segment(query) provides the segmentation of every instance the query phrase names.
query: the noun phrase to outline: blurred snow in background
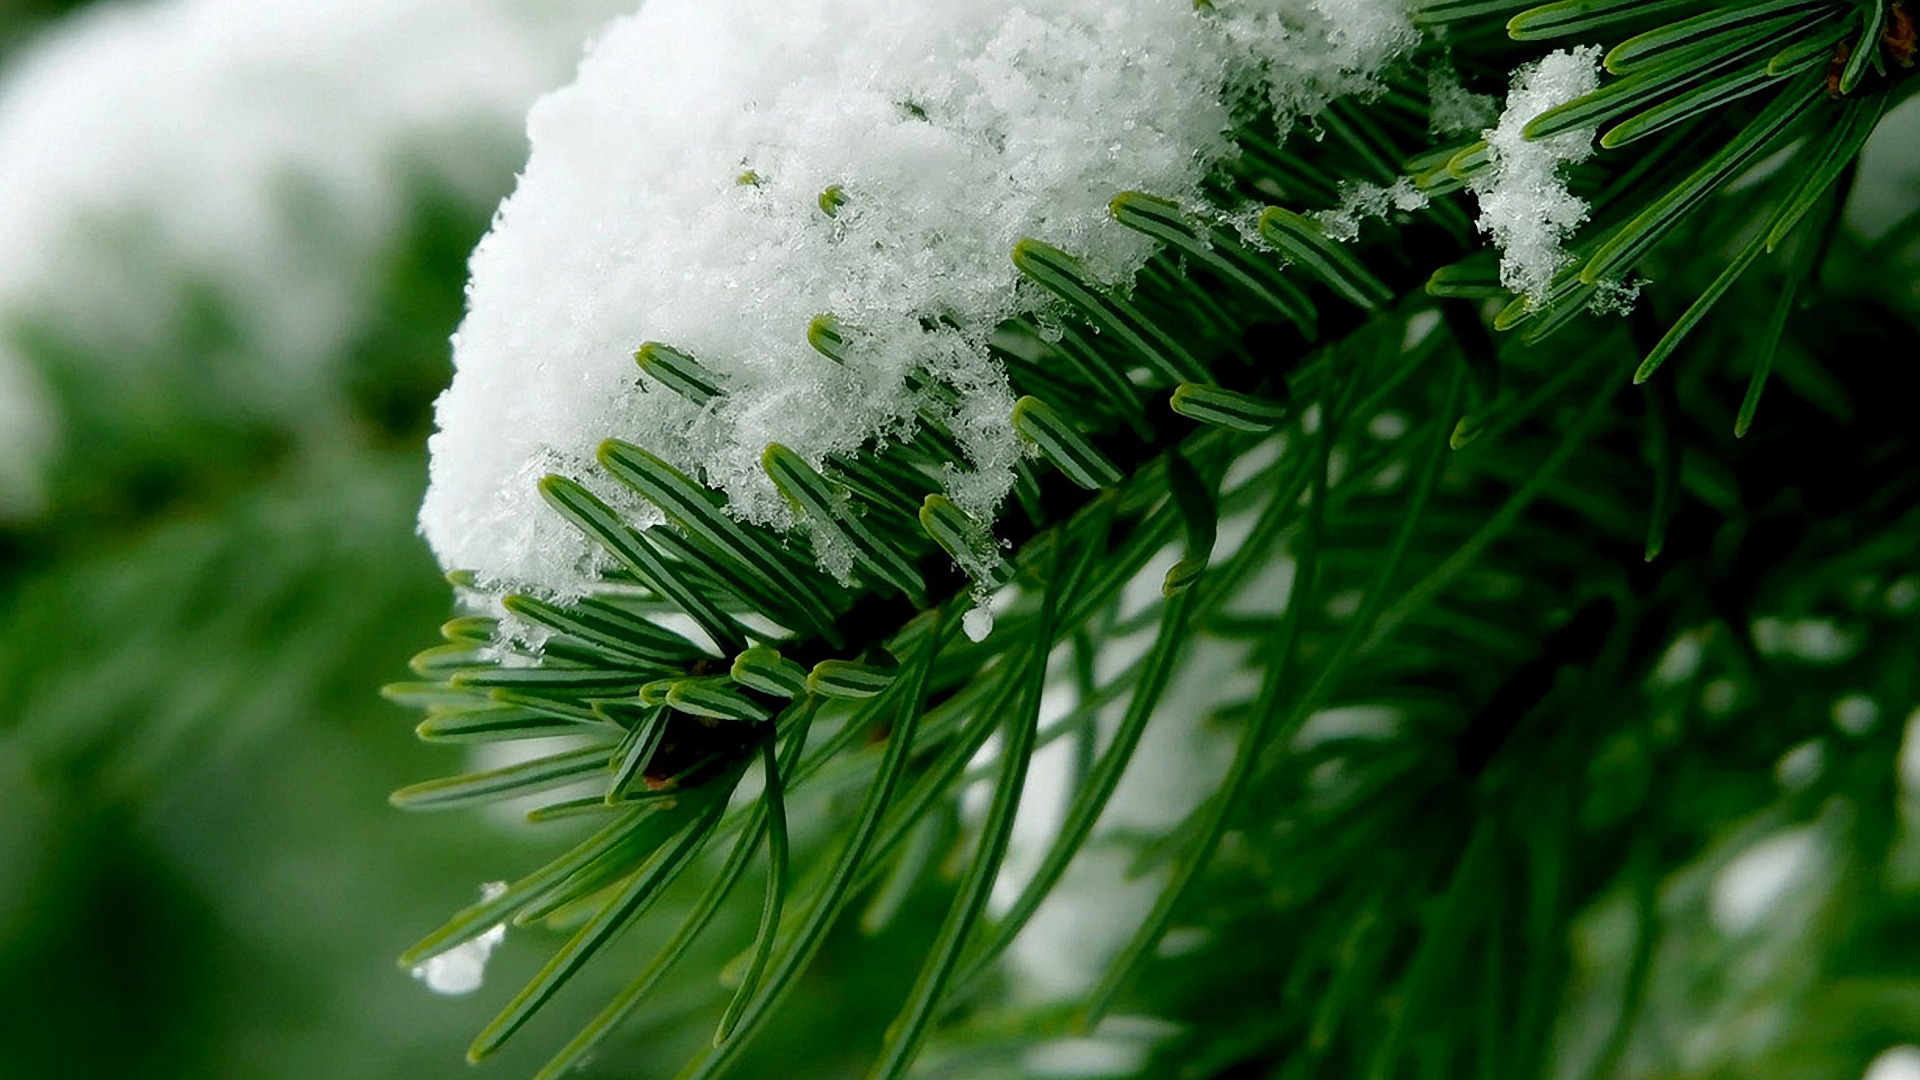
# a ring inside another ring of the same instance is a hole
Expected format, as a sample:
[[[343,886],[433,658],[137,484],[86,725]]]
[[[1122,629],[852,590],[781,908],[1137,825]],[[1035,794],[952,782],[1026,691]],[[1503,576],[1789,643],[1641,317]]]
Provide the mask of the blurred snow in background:
[[[155,341],[174,339],[214,300],[240,363],[207,356],[202,391],[298,426],[328,416],[334,361],[360,320],[381,259],[408,214],[409,185],[424,184],[479,204],[494,198],[522,150],[522,115],[536,94],[566,78],[592,29],[631,0],[171,0],[91,7],[60,23],[14,58],[0,88],[0,407],[0,520],[31,514],[61,426],[35,365],[77,363],[92,380],[138,379]],[[22,356],[22,335],[60,342],[34,359]]]

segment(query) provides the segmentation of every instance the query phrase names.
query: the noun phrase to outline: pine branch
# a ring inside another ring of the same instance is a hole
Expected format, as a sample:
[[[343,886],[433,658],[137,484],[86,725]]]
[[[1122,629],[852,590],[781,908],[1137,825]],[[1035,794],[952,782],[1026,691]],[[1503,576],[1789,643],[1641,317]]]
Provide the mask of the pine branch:
[[[659,956],[542,1074],[576,1065],[642,1000],[713,917],[768,825],[765,801],[724,809],[753,757],[763,755],[768,789],[793,797],[867,782],[865,801],[824,852],[769,890],[749,974],[694,1077],[724,1072],[786,997],[848,905],[891,873],[890,894],[928,871],[916,835],[953,804],[993,731],[1004,732],[975,854],[873,1075],[902,1076],[923,1045],[994,1022],[959,1010],[1088,840],[1183,654],[1198,642],[1249,642],[1259,693],[1224,707],[1241,739],[1230,771],[1163,844],[1174,869],[1149,915],[1077,1016],[1049,1015],[1034,1030],[1065,1031],[1129,1004],[1190,1016],[1217,991],[1163,973],[1154,949],[1184,917],[1211,927],[1210,951],[1250,926],[1292,964],[1279,994],[1216,1019],[1188,1072],[1207,1076],[1252,1061],[1287,1076],[1338,1068],[1380,1077],[1478,1059],[1489,1076],[1539,1074],[1569,969],[1564,927],[1618,878],[1674,869],[1576,783],[1632,739],[1642,787],[1676,784],[1652,739],[1610,717],[1690,626],[1746,627],[1773,562],[1726,570],[1700,510],[1726,495],[1728,520],[1765,512],[1768,458],[1724,484],[1689,467],[1733,458],[1680,409],[1712,394],[1661,390],[1643,416],[1624,384],[1653,378],[1747,294],[1746,275],[1781,273],[1788,297],[1814,281],[1834,218],[1822,211],[1889,103],[1911,91],[1880,5],[1788,0],[1729,8],[1649,0],[1637,3],[1429,3],[1420,18],[1459,29],[1455,59],[1502,66],[1513,49],[1485,36],[1503,14],[1511,39],[1606,39],[1609,81],[1532,119],[1535,141],[1604,124],[1603,154],[1574,179],[1592,210],[1565,266],[1540,295],[1505,293],[1459,195],[1502,166],[1487,142],[1439,145],[1412,78],[1441,61],[1429,47],[1372,102],[1341,102],[1323,117],[1321,139],[1270,140],[1256,116],[1235,133],[1242,153],[1211,180],[1215,204],[1186,208],[1146,192],[1117,194],[1111,216],[1159,245],[1129,289],[1098,280],[1077,255],[1032,237],[1012,249],[1015,267],[1054,302],[1043,316],[999,326],[993,341],[1020,399],[1008,421],[1048,467],[1022,470],[1019,515],[977,521],[939,491],[958,442],[939,415],[924,411],[911,435],[814,465],[776,443],[761,463],[804,527],[784,534],[737,519],[719,493],[641,446],[601,443],[598,475],[543,480],[548,503],[618,565],[591,597],[565,604],[512,596],[507,609],[539,629],[538,642],[459,620],[394,696],[427,703],[423,738],[475,741],[568,731],[579,748],[508,769],[416,785],[394,799],[415,808],[524,796],[588,776],[605,794],[536,810],[607,818],[601,832],[430,936],[402,959],[409,966],[512,918],[533,922],[578,907],[587,922],[473,1046],[488,1054],[719,836],[738,833],[733,854]],[[1082,678],[1083,703],[1129,702],[1030,886],[998,920],[984,913],[1039,730],[1039,696],[1061,643],[1113,641],[1134,629],[1156,635],[1140,667],[1104,686]],[[1704,287],[1650,296],[1685,308],[1656,339],[1588,308],[1671,265],[1714,271]],[[1341,185],[1406,176],[1426,204],[1344,243],[1328,233]],[[728,396],[727,381],[671,342],[639,349],[646,379],[698,406]],[[1307,734],[1317,714],[1365,706],[1393,716],[1397,739]],[[1236,612],[1251,574],[1283,558],[1295,568],[1281,611]],[[1730,431],[1744,434],[1791,323],[1784,314],[1761,326],[1761,362]],[[1180,555],[1159,597],[1123,620],[1121,595],[1163,549]],[[824,316],[808,332],[821,355],[842,362],[859,331]],[[595,493],[610,481],[667,520],[640,528]],[[1452,1022],[1450,994],[1485,979],[1482,1029]],[[1231,226],[1244,200],[1275,197],[1250,239]],[[1629,1047],[1637,988],[1603,1057],[1608,1069]],[[816,567],[838,550],[851,574],[839,582]],[[1233,544],[1217,538],[1235,513],[1253,522]],[[1394,441],[1370,433],[1386,417],[1411,427]],[[1644,945],[1630,983],[1653,977]],[[1229,835],[1259,852],[1226,856]]]

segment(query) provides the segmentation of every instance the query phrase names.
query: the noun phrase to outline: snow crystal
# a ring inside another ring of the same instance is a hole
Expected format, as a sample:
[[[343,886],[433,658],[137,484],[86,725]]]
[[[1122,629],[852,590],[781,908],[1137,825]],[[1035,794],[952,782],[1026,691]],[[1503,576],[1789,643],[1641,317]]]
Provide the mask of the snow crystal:
[[[126,378],[190,324],[197,295],[211,290],[234,325],[245,371],[217,382],[209,362],[202,392],[244,398],[244,407],[295,422],[325,411],[326,364],[363,325],[369,290],[406,212],[406,180],[428,179],[478,207],[495,196],[525,145],[517,134],[527,103],[567,76],[589,31],[632,0],[169,0],[157,3],[98,5],[78,13],[14,56],[0,92],[0,316],[8,335],[0,347],[0,514],[33,486],[58,419],[40,411],[39,426],[16,422],[30,367],[14,336],[23,324],[52,327],[67,344],[60,362],[94,364],[91,377]]]
[[[1429,74],[1429,93],[1431,109],[1431,129],[1438,135],[1446,136],[1481,130],[1494,123],[1500,111],[1495,96],[1475,93],[1466,88],[1450,65],[1435,67]]]
[[[483,983],[485,966],[492,952],[504,939],[506,928],[501,922],[478,936],[433,957],[414,967],[410,973],[436,993],[448,996],[459,996],[475,992]],[[489,882],[481,887],[482,902],[491,900],[503,893],[507,887],[505,882]]]
[[[1330,239],[1349,243],[1358,237],[1361,225],[1367,220],[1387,217],[1394,212],[1410,212],[1424,208],[1428,203],[1428,197],[1416,187],[1411,179],[1402,177],[1389,187],[1368,183],[1344,183],[1341,188],[1340,206],[1313,215]]]
[[[1235,4],[1215,2],[1214,8],[1234,13],[1219,26],[1236,48],[1236,58],[1264,77],[1273,110],[1285,131],[1291,118],[1312,117],[1338,96],[1376,91],[1379,68],[1389,59],[1418,44],[1419,37],[1408,16],[1409,4],[1378,0],[1311,0],[1305,3]]]
[[[757,466],[761,448],[777,440],[813,462],[936,416],[965,451],[946,476],[947,492],[970,514],[991,521],[1021,450],[1008,425],[1012,394],[984,344],[993,327],[1044,299],[1020,283],[1007,254],[1029,234],[1076,253],[1104,280],[1126,280],[1148,252],[1143,239],[1106,221],[1107,200],[1128,187],[1190,200],[1209,165],[1227,151],[1228,98],[1262,91],[1289,116],[1311,114],[1336,95],[1370,87],[1384,62],[1414,41],[1403,0],[1223,0],[1197,11],[1188,0],[981,0],[905,5],[873,0],[803,0],[776,6],[737,0],[656,0],[605,31],[573,84],[537,103],[528,122],[533,155],[473,262],[469,314],[455,338],[456,379],[441,400],[422,529],[446,567],[474,570],[483,581],[567,592],[583,588],[596,569],[589,545],[539,502],[536,479],[555,470],[588,484],[643,524],[650,513],[598,478],[595,445],[611,435],[644,445],[724,491],[742,518],[785,525],[787,510]],[[647,340],[680,347],[726,381],[728,394],[699,407],[642,379],[631,356]],[[822,312],[854,330],[842,365],[810,350],[805,329]],[[958,393],[908,389],[915,368]]]
[[[1545,297],[1557,272],[1572,260],[1561,246],[1564,239],[1587,218],[1588,205],[1568,191],[1561,172],[1563,164],[1583,162],[1593,151],[1594,127],[1579,128],[1538,140],[1528,140],[1522,133],[1528,123],[1548,110],[1598,88],[1600,48],[1589,46],[1552,54],[1515,72],[1507,102],[1496,126],[1483,132],[1491,164],[1468,181],[1482,210],[1475,224],[1490,235],[1502,254],[1501,284],[1538,302]]]
[[[1631,312],[1639,296],[1643,282],[1639,279],[1623,280],[1604,279],[1595,283],[1593,293],[1588,303],[1588,309],[1598,315],[1624,315]]]

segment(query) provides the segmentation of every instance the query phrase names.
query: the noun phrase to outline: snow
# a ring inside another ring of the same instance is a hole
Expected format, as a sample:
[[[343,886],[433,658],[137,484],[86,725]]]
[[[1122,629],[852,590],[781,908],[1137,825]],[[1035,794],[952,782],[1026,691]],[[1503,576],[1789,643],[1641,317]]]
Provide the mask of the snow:
[[[434,992],[446,996],[461,996],[478,990],[483,983],[485,966],[495,948],[504,940],[506,929],[502,922],[472,939],[428,959],[412,969],[411,974]],[[507,889],[506,882],[488,882],[481,887],[481,902],[492,900]]]
[[[1343,242],[1350,242],[1358,238],[1362,224],[1369,219],[1388,218],[1397,211],[1403,214],[1421,209],[1428,205],[1428,197],[1418,190],[1411,179],[1403,177],[1390,186],[1361,182],[1343,184],[1341,188],[1341,202],[1336,208],[1311,215],[1318,221],[1329,238]]]
[[[967,611],[963,617],[963,629],[969,640],[978,643],[985,641],[992,631],[995,622],[993,613],[984,606],[975,606]]]
[[[1880,715],[1879,705],[1872,697],[1858,693],[1852,693],[1841,696],[1832,706],[1831,715],[1835,726],[1844,733],[1856,737],[1865,736],[1875,727]]]
[[[777,440],[814,463],[875,437],[898,437],[929,414],[949,426],[965,454],[944,480],[954,502],[980,520],[993,520],[1021,451],[1007,421],[1013,397],[984,340],[1003,319],[1041,307],[1041,294],[1020,284],[1008,251],[1028,234],[1076,253],[1104,280],[1125,281],[1149,251],[1142,238],[1107,222],[1106,202],[1124,188],[1191,200],[1208,166],[1227,151],[1228,98],[1261,92],[1289,117],[1312,115],[1336,95],[1368,89],[1384,64],[1415,41],[1402,0],[1223,0],[1199,11],[1189,0],[976,0],[907,6],[875,0],[803,0],[775,6],[739,0],[657,0],[605,30],[574,83],[537,103],[529,119],[530,163],[472,262],[469,314],[455,338],[455,382],[439,403],[422,529],[443,563],[494,585],[578,592],[601,567],[587,542],[541,504],[534,483],[550,471],[584,482],[643,525],[652,513],[599,477],[592,451],[610,435],[646,446],[725,492],[740,517],[784,526],[788,511],[757,467],[762,447]],[[728,394],[699,407],[641,378],[631,354],[647,340],[679,347],[726,381]],[[805,328],[821,312],[856,330],[843,366],[810,350]],[[917,367],[958,392],[949,396],[909,391],[906,376]],[[820,199],[830,187],[841,197],[831,214]]]
[[[1377,76],[1385,63],[1417,45],[1420,39],[1408,16],[1409,5],[1375,0],[1311,0],[1305,3],[1213,3],[1214,9],[1232,14],[1219,22],[1218,29],[1233,42],[1235,59],[1256,69],[1263,80],[1274,114],[1284,120],[1311,117],[1339,96],[1367,94],[1378,89]]]
[[[1124,838],[1164,835],[1186,819],[1225,774],[1234,751],[1233,732],[1210,721],[1224,706],[1247,703],[1258,691],[1257,673],[1250,673],[1245,648],[1204,638],[1197,640],[1170,685],[1090,839],[1005,956],[1019,996],[1026,1001],[1057,1001],[1087,994],[1140,924],[1166,881],[1164,873],[1137,875],[1130,870],[1136,851]],[[1072,789],[1072,740],[1062,739],[1038,750],[1033,757],[1009,849],[990,900],[992,912],[1004,913],[1027,884],[1059,831]],[[1102,683],[1140,662],[1154,635],[1151,631],[1104,643],[1096,661],[1097,678]],[[1104,742],[1117,727],[1126,704],[1124,698],[1103,710],[1098,720]],[[1167,564],[1143,571],[1136,580],[1157,587]],[[1069,694],[1047,703],[1062,715],[1076,704]],[[1057,717],[1043,714],[1043,729]]]
[[[1439,66],[1429,73],[1429,91],[1431,107],[1431,126],[1434,133],[1445,136],[1479,131],[1496,122],[1500,110],[1496,98],[1491,95],[1474,93],[1462,84],[1457,73],[1449,66]]]
[[[41,477],[53,443],[51,414],[45,389],[31,371],[10,363],[4,352],[0,350],[0,522],[27,518],[37,512],[43,499]]]
[[[1888,1049],[1873,1059],[1864,1074],[1863,1080],[1920,1080],[1920,1048],[1906,1043]]]
[[[1888,109],[1863,147],[1844,211],[1847,224],[1868,240],[1879,240],[1912,211],[1920,197],[1920,100],[1910,98]]]
[[[1812,874],[1820,859],[1819,835],[1809,826],[1782,830],[1739,852],[1715,877],[1710,888],[1709,907],[1713,925],[1727,936],[1737,936],[1755,929]]]
[[[360,327],[373,277],[408,211],[408,181],[429,180],[480,206],[495,196],[525,146],[517,134],[525,108],[539,92],[565,81],[589,31],[632,0],[167,0],[86,8],[14,56],[0,89],[0,319],[8,333],[0,345],[0,514],[29,512],[36,478],[49,463],[59,417],[29,400],[35,377],[14,336],[24,323],[53,327],[99,378],[127,377],[190,324],[196,290],[212,291],[235,326],[243,374],[204,386],[204,393],[233,395],[243,408],[297,422],[324,410],[328,363]]]
[[[1593,153],[1595,128],[1577,128],[1540,140],[1527,140],[1522,133],[1528,123],[1548,110],[1597,89],[1601,48],[1589,46],[1554,53],[1514,72],[1509,97],[1496,125],[1483,132],[1492,164],[1468,181],[1482,211],[1475,223],[1501,250],[1501,284],[1538,302],[1544,299],[1556,274],[1572,260],[1561,244],[1587,218],[1588,205],[1567,189],[1561,166],[1586,160]]]
[[[1784,656],[1816,664],[1833,664],[1850,656],[1859,648],[1860,638],[1829,619],[1817,618],[1789,619],[1771,616],[1764,616],[1754,620],[1751,626],[1751,636],[1756,648],[1765,656]]]

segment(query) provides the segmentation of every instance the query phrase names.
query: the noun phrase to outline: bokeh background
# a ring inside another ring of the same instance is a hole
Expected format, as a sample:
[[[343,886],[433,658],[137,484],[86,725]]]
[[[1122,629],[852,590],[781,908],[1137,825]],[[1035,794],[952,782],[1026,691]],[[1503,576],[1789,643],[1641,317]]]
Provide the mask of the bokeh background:
[[[412,714],[377,696],[449,612],[449,592],[414,529],[433,396],[449,377],[447,338],[460,318],[465,259],[525,155],[519,118],[539,91],[565,82],[590,30],[632,0],[149,0],[139,4],[0,0],[0,1078],[406,1078],[469,1074],[458,1052],[544,951],[515,937],[503,947],[487,991],[463,999],[433,996],[391,959],[489,880],[528,866],[564,839],[495,816],[401,816],[386,805],[388,791],[456,765],[411,737]],[[850,1033],[884,1024],[901,990],[884,939],[831,947],[786,1029],[831,1022]],[[1855,195],[1854,225],[1870,233],[1920,200],[1920,117],[1910,111],[1881,132]],[[669,1074],[707,1032],[673,1025],[670,1011],[634,1028],[621,1055],[628,1075]],[[860,1039],[784,1039],[778,1030],[743,1074],[832,1075]],[[483,1076],[526,1076],[582,1014],[563,1007],[480,1071]],[[618,973],[591,973],[570,993],[597,1004]]]
[[[378,1078],[465,1074],[459,1051],[498,1001],[434,996],[393,965],[398,951],[534,849],[528,836],[507,824],[398,815],[384,801],[389,789],[456,764],[413,740],[409,714],[377,696],[447,613],[450,595],[414,529],[432,397],[449,377],[447,338],[461,313],[464,262],[524,155],[520,116],[537,92],[566,81],[587,33],[624,3],[165,1],[95,5],[7,0],[0,8],[0,638],[0,1077]],[[524,1076],[536,1062],[510,1052],[490,1072]]]

